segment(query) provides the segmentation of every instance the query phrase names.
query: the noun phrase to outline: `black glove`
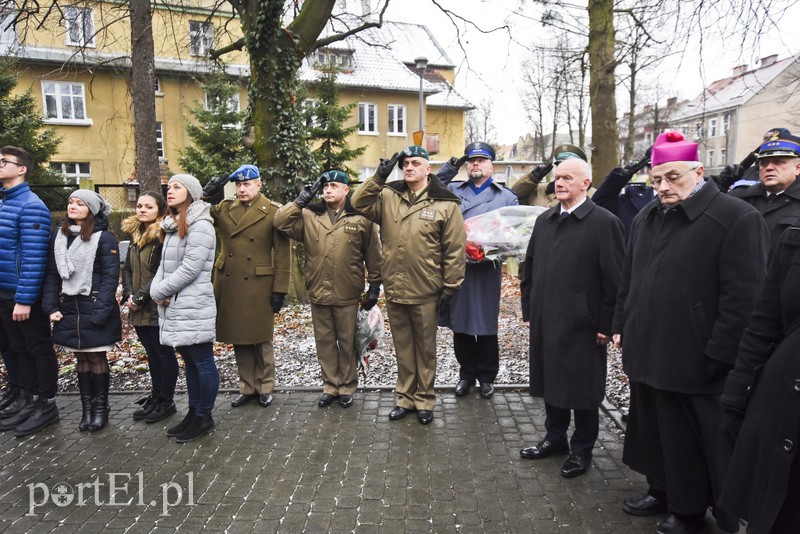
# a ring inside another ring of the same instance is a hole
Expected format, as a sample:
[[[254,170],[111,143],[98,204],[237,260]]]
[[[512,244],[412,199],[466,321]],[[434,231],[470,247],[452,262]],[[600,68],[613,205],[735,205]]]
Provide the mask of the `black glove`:
[[[380,292],[380,284],[370,284],[370,285],[366,294],[365,300],[362,306],[363,309],[368,311],[372,309],[377,303],[379,298]]]
[[[713,383],[725,379],[733,368],[733,365],[713,359],[714,358],[705,357],[704,367],[705,379],[707,383]]]
[[[551,195],[555,194],[555,181],[553,181],[548,183],[545,190],[545,194],[547,195]]]
[[[322,186],[322,177],[312,184],[305,185],[301,191],[298,196],[294,201],[300,208],[305,208],[314,198]]]
[[[439,297],[437,304],[437,313],[439,317],[445,317],[449,319],[452,295],[442,292]]]
[[[448,160],[448,165],[456,169],[459,169],[468,159],[468,157],[469,156],[465,155],[459,158],[455,157],[456,156],[452,157]]]
[[[743,415],[733,411],[725,410],[724,412],[723,425],[722,429],[732,449],[735,445],[737,439],[743,422]]]
[[[229,181],[229,177],[225,176],[218,176],[216,177],[212,177],[207,183],[203,189],[203,197],[202,199],[212,204],[217,204],[224,198],[224,186]]]
[[[741,178],[745,170],[741,165],[734,163],[725,166],[715,180],[722,191],[727,192],[733,184],[735,182]]]
[[[395,152],[389,160],[381,158],[378,166],[376,170],[376,175],[381,178],[385,180],[392,172],[394,168],[397,164],[399,157],[399,153]]]
[[[540,183],[551,171],[553,167],[553,163],[546,163],[548,164],[536,166],[529,174],[531,181],[535,183]]]
[[[275,314],[279,313],[284,303],[285,297],[285,293],[279,293],[273,292],[270,300],[272,309]]]

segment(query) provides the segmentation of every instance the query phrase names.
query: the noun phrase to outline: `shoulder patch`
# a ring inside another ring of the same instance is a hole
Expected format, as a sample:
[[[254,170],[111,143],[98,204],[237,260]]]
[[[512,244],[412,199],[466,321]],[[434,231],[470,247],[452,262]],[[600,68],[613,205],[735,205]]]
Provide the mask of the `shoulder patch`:
[[[270,200],[270,204],[278,208],[282,207],[282,204],[277,202],[273,200]]]

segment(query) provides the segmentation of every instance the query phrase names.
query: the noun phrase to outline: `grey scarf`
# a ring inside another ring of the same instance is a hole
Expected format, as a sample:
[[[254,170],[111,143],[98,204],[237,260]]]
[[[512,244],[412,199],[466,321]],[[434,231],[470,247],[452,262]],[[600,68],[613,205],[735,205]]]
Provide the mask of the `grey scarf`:
[[[102,232],[94,232],[91,236],[89,241],[84,241],[79,237],[75,238],[71,245],[67,246],[68,240],[62,231],[58,231],[54,243],[54,254],[57,270],[62,280],[62,293],[68,295],[91,295],[93,268],[100,237]],[[80,226],[70,226],[71,233],[77,236],[80,232]]]

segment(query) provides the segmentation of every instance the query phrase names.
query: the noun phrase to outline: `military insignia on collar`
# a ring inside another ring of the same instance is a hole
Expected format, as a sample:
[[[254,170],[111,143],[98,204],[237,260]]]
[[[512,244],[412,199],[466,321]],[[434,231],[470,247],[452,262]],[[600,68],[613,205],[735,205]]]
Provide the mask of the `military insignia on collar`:
[[[420,213],[420,219],[425,220],[431,220],[431,221],[435,219],[435,211],[430,209],[423,209]]]

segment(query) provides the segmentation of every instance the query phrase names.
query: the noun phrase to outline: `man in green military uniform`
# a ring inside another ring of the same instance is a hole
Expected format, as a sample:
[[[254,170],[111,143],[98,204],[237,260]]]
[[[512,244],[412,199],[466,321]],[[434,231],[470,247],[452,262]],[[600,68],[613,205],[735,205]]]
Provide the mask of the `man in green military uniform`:
[[[220,341],[233,344],[240,381],[240,394],[231,401],[233,407],[241,406],[253,399],[258,399],[260,405],[265,407],[271,405],[275,378],[273,345],[274,315],[280,311],[289,285],[290,259],[289,240],[274,228],[274,218],[280,204],[271,201],[260,192],[262,185],[258,168],[252,165],[243,165],[228,178],[236,184],[236,199],[227,199],[212,207],[211,213],[219,234],[220,252],[213,268],[213,282],[217,308],[216,338]],[[210,180],[203,192],[205,197],[214,198],[229,179],[215,179]]]
[[[323,393],[317,402],[320,407],[328,407],[336,398],[343,408],[351,407],[358,380],[358,370],[354,349],[358,304],[363,291],[365,265],[369,283],[364,308],[371,309],[377,302],[380,290],[380,243],[375,225],[353,209],[348,198],[349,178],[344,172],[332,170],[324,173],[316,183],[305,187],[294,202],[288,203],[278,210],[274,223],[279,231],[304,244],[306,258],[304,272],[310,300],[318,360],[320,364],[323,383]],[[324,202],[310,203],[321,186]]]
[[[383,282],[398,364],[397,404],[388,417],[393,420],[403,419],[410,411],[416,411],[420,423],[427,424],[432,421],[436,399],[433,387],[435,382],[437,313],[447,315],[451,298],[464,281],[466,234],[459,198],[451,192],[432,174],[427,150],[418,146],[412,146],[388,160],[382,160],[375,174],[359,187],[351,200],[354,208],[379,225],[383,248]],[[403,171],[403,180],[386,184],[386,180],[398,162]]]

